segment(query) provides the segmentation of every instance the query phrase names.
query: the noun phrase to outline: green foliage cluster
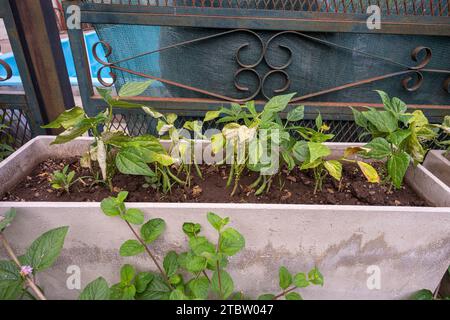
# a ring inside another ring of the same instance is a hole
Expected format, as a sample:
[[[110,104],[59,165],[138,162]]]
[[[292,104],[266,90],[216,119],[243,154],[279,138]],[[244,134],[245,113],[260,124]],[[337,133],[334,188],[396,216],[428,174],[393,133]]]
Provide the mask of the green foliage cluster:
[[[161,264],[153,253],[155,242],[162,237],[166,227],[165,221],[159,218],[155,218],[145,221],[144,213],[139,209],[127,208],[124,202],[127,196],[127,192],[122,192],[116,197],[111,197],[102,201],[101,208],[104,214],[122,219],[129,228],[135,239],[126,240],[119,249],[120,255],[124,257],[136,256],[146,253],[159,272],[147,271],[137,271],[133,266],[126,264],[120,269],[120,282],[109,286],[105,279],[101,277],[88,284],[80,295],[81,300],[169,300],[240,299],[248,298],[241,292],[237,291],[232,276],[226,271],[229,264],[229,258],[239,253],[245,246],[245,239],[237,230],[229,226],[230,218],[223,218],[212,212],[207,213],[207,220],[217,234],[217,238],[214,243],[202,234],[202,227],[199,223],[187,222],[183,224],[182,230],[187,239],[189,250],[179,253],[173,251],[167,252]],[[275,295],[264,294],[258,298],[263,299],[277,299],[284,297],[289,300],[297,300],[301,297],[294,289],[303,288],[310,284],[323,285],[323,277],[317,268],[312,269],[308,274],[299,273],[292,277],[284,266],[280,271],[280,286],[282,293]],[[134,226],[140,226],[138,231]]]

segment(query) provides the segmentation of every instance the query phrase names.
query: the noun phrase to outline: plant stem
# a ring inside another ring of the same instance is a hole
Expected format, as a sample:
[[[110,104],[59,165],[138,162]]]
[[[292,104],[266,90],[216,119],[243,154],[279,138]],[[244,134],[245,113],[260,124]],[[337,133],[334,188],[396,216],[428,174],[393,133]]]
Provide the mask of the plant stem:
[[[272,299],[275,300],[276,300],[284,296],[290,292],[296,289],[296,287],[294,286],[285,290],[281,293],[277,295]]]
[[[3,234],[4,233],[0,233],[0,238],[8,254],[20,270],[22,266],[6,238]],[[37,286],[31,278],[30,278],[28,274],[25,278],[27,284],[33,291],[40,300],[47,300],[47,299],[40,289]]]
[[[218,275],[219,292],[221,298],[223,298],[222,289],[222,285],[221,280],[220,269],[219,262],[218,259],[216,263]]]
[[[155,257],[150,250],[145,242],[138,234],[131,225],[128,221],[124,220],[138,241],[142,244],[145,249],[145,250],[152,260],[162,275],[169,286],[170,287],[172,287],[167,276],[167,275],[164,270],[160,265]]]

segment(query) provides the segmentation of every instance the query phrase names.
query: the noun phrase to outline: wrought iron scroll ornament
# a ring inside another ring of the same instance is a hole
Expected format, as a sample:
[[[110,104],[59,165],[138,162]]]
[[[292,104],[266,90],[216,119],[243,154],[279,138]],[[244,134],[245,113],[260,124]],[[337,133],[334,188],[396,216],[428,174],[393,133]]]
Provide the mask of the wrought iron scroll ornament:
[[[11,68],[4,60],[0,59],[0,65],[4,68],[6,72],[6,76],[4,77],[0,77],[0,82],[9,80],[12,76],[12,70]],[[1,52],[1,46],[0,48],[0,54]]]
[[[277,66],[272,63],[267,53],[276,38],[285,35],[293,35],[332,47],[386,62],[399,67],[403,70],[356,81],[331,88],[296,97],[292,102],[300,101],[326,94],[394,77],[404,77],[401,81],[403,88],[411,92],[418,90],[424,81],[424,73],[437,73],[449,75],[443,83],[443,89],[450,94],[450,70],[432,69],[426,68],[432,57],[432,52],[430,48],[422,46],[416,47],[411,53],[411,59],[418,64],[411,66],[407,65],[376,55],[354,49],[296,31],[285,31],[275,34],[265,42],[256,32],[246,29],[235,29],[178,43],[113,62],[104,61],[98,57],[97,50],[98,45],[103,44],[106,59],[112,54],[112,47],[105,41],[96,42],[92,48],[94,59],[102,65],[97,74],[98,81],[105,87],[111,87],[116,81],[117,77],[113,70],[120,71],[157,81],[226,101],[240,103],[254,99],[260,92],[267,100],[271,96],[264,90],[266,81],[275,74],[281,75],[284,79],[284,83],[280,88],[273,90],[276,95],[288,90],[291,83],[287,69],[292,64],[293,52],[289,47],[279,44],[278,47],[288,53],[287,63]],[[261,46],[261,52],[254,63],[246,64],[242,62],[241,51],[251,44],[245,43],[238,48],[235,54],[235,59],[239,67],[234,76],[234,84],[237,90],[244,92],[250,91],[249,88],[239,84],[239,78],[243,72],[249,72],[255,75],[258,82],[255,91],[250,93],[244,98],[238,99],[166,79],[153,76],[122,67],[118,64],[134,59],[178,47],[188,45],[239,32],[249,34],[255,37]],[[263,77],[256,71],[256,67],[264,61],[270,69]],[[108,67],[112,82],[106,82],[102,76],[102,70]]]

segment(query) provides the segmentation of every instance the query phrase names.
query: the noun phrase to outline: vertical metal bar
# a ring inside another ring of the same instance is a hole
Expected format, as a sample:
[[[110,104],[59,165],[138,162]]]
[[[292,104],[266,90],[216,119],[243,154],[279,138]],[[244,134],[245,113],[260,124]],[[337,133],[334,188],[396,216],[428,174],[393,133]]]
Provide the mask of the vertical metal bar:
[[[33,82],[40,104],[41,112],[44,120],[51,121],[55,119],[58,115],[66,109],[74,106],[74,101],[60,42],[59,30],[57,29],[56,19],[51,0],[24,0],[20,1],[10,1],[12,11],[18,25],[20,25],[20,38],[27,60],[30,70],[33,76]]]
[[[69,29],[68,31],[69,39],[77,75],[79,89],[82,100],[83,106],[87,114],[91,116],[94,116],[96,112],[95,108],[92,103],[90,103],[91,96],[93,95],[93,88],[91,80],[90,66],[87,54],[86,53],[86,47],[83,32],[81,29]]]
[[[44,123],[44,121],[40,107],[41,105],[35,88],[33,84],[34,80],[30,71],[20,37],[23,31],[20,27],[15,18],[11,9],[10,2],[9,0],[0,0],[0,4],[2,8],[3,15],[2,16],[6,29],[11,47],[14,54],[19,71],[24,91],[26,96],[26,100],[29,107],[29,113],[27,114],[31,130],[33,135],[43,134],[46,131],[39,127]]]

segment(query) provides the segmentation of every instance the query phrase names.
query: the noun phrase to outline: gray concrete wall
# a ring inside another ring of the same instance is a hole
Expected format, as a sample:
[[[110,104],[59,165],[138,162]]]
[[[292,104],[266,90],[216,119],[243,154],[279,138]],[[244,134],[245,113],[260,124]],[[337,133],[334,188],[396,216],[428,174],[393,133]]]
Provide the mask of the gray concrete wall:
[[[278,268],[283,264],[292,272],[306,271],[317,265],[325,277],[325,287],[311,287],[300,291],[306,299],[402,299],[422,288],[435,289],[450,263],[450,215],[447,209],[441,208],[432,213],[425,208],[368,208],[335,206],[200,204],[158,204],[130,204],[129,206],[143,209],[147,218],[162,217],[166,222],[168,227],[163,237],[151,246],[160,260],[168,250],[183,251],[186,247],[186,239],[181,230],[183,222],[189,221],[201,223],[207,236],[212,240],[216,239],[215,233],[206,221],[206,212],[211,211],[231,218],[231,226],[240,231],[246,238],[246,249],[231,259],[229,267],[236,283],[236,288],[253,297],[261,293],[278,291]],[[108,217],[101,213],[98,204],[33,204],[17,204],[18,216],[6,233],[17,252],[22,253],[33,240],[48,229],[65,225],[70,227],[62,255],[55,266],[37,277],[51,299],[65,299],[76,298],[80,292],[66,288],[67,268],[73,265],[80,266],[82,286],[99,276],[105,277],[111,284],[118,281],[120,266],[126,263],[136,264],[140,270],[155,269],[145,254],[135,258],[123,258],[118,255],[118,249],[123,241],[134,238],[121,219]],[[367,272],[372,265],[380,269],[380,289],[371,290],[366,286],[370,276]],[[0,207],[0,214],[7,208]],[[4,258],[4,250],[0,253]]]

